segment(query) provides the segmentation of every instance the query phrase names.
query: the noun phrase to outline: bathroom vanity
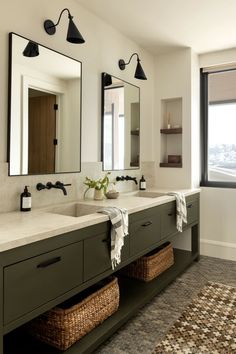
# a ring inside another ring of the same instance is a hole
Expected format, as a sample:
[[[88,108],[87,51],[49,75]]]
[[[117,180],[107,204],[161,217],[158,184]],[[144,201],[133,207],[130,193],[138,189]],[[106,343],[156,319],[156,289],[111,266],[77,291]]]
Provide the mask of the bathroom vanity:
[[[0,354],[58,354],[63,352],[25,336],[22,326],[32,319],[73,296],[123,267],[167,241],[181,234],[176,231],[175,201],[174,197],[168,196],[156,198],[131,197],[118,199],[117,206],[127,207],[129,214],[129,235],[125,237],[125,242],[122,252],[122,263],[112,272],[110,258],[110,223],[107,216],[98,213],[76,217],[68,216],[65,210],[55,208],[48,211],[36,211],[22,215],[16,212],[15,216],[5,216],[5,236],[12,234],[17,225],[19,234],[14,241],[6,238],[0,242],[1,259],[0,280],[1,301],[0,324],[0,337],[1,347]],[[123,324],[142,306],[169,284],[195,260],[199,260],[199,193],[195,191],[189,191],[186,195],[188,215],[188,222],[184,229],[191,229],[191,251],[174,249],[175,262],[173,266],[149,283],[145,283],[138,280],[119,276],[119,281],[121,297],[119,310],[66,351],[69,354],[91,352]],[[94,212],[97,207],[91,202],[86,205]],[[4,227],[4,217],[1,216],[0,225],[1,231]],[[16,221],[12,225],[8,223],[11,217]],[[103,205],[109,201],[103,201]]]

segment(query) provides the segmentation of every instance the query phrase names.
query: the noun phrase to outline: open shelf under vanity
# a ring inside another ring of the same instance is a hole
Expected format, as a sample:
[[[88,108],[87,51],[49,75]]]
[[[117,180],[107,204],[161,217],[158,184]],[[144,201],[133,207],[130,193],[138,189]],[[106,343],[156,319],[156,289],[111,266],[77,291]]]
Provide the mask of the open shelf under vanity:
[[[65,353],[69,354],[90,353],[106,339],[110,336],[136,312],[151,299],[160,292],[180,274],[196,259],[198,258],[198,253],[194,253],[190,251],[186,251],[178,249],[174,249],[174,254],[175,262],[173,266],[153,280],[148,283],[127,277],[119,276],[120,294],[120,305],[118,311],[64,352],[47,345],[32,338],[24,333],[21,327],[5,336],[4,341],[4,354],[56,354]]]

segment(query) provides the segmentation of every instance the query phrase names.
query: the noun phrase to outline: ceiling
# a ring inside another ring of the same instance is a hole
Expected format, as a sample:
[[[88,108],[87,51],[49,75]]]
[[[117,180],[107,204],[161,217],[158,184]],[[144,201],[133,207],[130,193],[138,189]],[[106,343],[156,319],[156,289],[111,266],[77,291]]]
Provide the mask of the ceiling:
[[[190,47],[198,53],[202,53],[236,47],[236,0],[75,0],[86,8],[113,26],[121,32],[144,48],[155,54],[165,53],[179,48]]]

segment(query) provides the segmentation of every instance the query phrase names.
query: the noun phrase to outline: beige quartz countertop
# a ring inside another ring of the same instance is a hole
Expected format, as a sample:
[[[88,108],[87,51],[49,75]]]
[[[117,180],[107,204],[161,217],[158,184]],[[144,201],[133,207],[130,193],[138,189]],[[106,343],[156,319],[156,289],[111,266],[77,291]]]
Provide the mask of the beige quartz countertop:
[[[81,204],[81,209],[86,205],[95,205],[100,207],[110,206],[114,206],[127,209],[129,214],[140,211],[145,209],[163,204],[170,201],[174,200],[174,197],[166,195],[156,198],[150,198],[134,196],[134,193],[121,193],[118,199],[107,199],[102,201],[86,200],[79,200],[72,202],[49,207],[41,209],[33,209],[29,212],[21,212],[19,211],[0,214],[0,252],[8,250],[52,237],[61,234],[80,229],[89,226],[109,220],[107,216],[99,213],[95,213],[78,217],[68,216],[56,214],[52,211],[47,211],[50,209],[56,208],[61,205],[77,203]],[[181,190],[186,196],[200,192],[200,189],[189,189],[187,190]],[[167,193],[171,191],[163,190],[153,190],[152,188],[151,192]]]

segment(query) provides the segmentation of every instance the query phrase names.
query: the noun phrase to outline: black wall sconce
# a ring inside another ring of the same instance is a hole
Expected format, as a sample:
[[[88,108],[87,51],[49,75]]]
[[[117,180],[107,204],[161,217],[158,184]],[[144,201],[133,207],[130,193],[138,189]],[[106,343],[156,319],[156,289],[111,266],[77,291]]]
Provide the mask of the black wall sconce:
[[[25,48],[23,52],[23,56],[28,57],[35,57],[39,55],[39,52],[38,43],[37,43],[30,41],[29,41]]]
[[[130,58],[128,62],[126,64],[125,61],[122,59],[120,59],[118,63],[119,67],[121,70],[125,70],[126,65],[129,65],[132,58],[135,54],[137,57],[137,64],[134,77],[137,79],[143,80],[147,80],[147,78],[140,63],[139,55],[137,53],[133,53]]]
[[[44,28],[46,32],[50,35],[54,35],[56,31],[56,27],[59,23],[61,19],[61,17],[64,11],[67,11],[68,13],[69,24],[68,27],[67,36],[66,40],[71,43],[81,44],[85,42],[85,41],[81,34],[76,26],[73,21],[73,17],[70,12],[69,9],[66,8],[62,10],[59,16],[59,18],[56,24],[51,20],[49,20],[49,19],[44,22]]]

